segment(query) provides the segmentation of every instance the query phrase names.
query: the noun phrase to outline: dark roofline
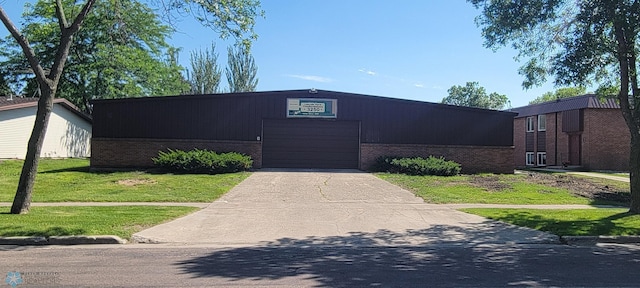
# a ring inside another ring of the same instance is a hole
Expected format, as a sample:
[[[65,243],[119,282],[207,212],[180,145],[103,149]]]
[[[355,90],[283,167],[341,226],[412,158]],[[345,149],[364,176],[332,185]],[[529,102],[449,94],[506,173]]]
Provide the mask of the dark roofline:
[[[62,98],[57,98],[53,100],[53,104],[59,104],[63,107],[75,114],[91,123],[92,123],[92,117],[82,111],[66,99]],[[38,103],[38,98],[33,98],[32,97],[33,101],[21,102],[16,104],[4,105],[0,105],[0,111],[5,111],[17,109],[33,107],[37,107]],[[23,98],[17,98],[19,99],[25,99]]]
[[[514,108],[508,110],[519,114],[515,118],[520,118],[525,117],[566,111],[584,109],[621,109],[616,99],[608,98],[603,101],[600,100],[596,94],[587,94],[578,96],[566,98],[535,104]]]
[[[326,94],[330,95],[335,94],[359,98],[377,99],[382,100],[431,105],[438,106],[448,109],[467,110],[493,112],[514,114],[517,114],[512,112],[471,107],[460,106],[438,103],[389,97],[362,94],[346,92],[340,92],[327,90],[313,89],[314,93],[311,93],[312,89],[298,89],[294,90],[257,91],[253,92],[225,93],[189,95],[158,96],[112,99],[105,99],[91,100],[90,103],[112,103],[134,101],[145,101],[168,100],[182,100],[186,97],[201,98],[217,98],[238,97],[259,95],[282,94],[288,94],[299,95],[301,93],[309,93],[309,98],[316,98],[320,95]]]

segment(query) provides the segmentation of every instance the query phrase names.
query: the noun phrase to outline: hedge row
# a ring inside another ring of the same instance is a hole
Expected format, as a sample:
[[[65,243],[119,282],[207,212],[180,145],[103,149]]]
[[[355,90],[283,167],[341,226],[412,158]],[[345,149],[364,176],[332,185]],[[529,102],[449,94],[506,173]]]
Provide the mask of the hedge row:
[[[383,172],[398,173],[412,175],[424,175],[447,176],[451,176],[458,175],[461,171],[461,165],[453,161],[445,160],[444,157],[438,157],[430,156],[427,158],[416,157],[412,158],[406,158],[387,156],[377,158],[376,163],[376,171]]]
[[[178,173],[209,174],[215,174],[230,173],[249,170],[252,166],[253,162],[250,156],[245,155],[233,152],[225,153],[217,153],[213,151],[196,149],[188,151],[176,150],[169,149],[168,152],[160,151],[158,157],[152,159],[155,165],[163,169]]]

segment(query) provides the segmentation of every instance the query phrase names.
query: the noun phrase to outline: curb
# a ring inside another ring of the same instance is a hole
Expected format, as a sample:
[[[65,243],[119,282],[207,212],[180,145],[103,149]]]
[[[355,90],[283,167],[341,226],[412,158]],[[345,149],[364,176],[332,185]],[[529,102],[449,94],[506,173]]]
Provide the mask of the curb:
[[[37,236],[15,237],[0,237],[0,245],[14,245],[23,246],[46,245],[72,245],[95,244],[126,244],[127,241],[117,236],[111,235],[99,235],[95,236],[57,236],[41,237]]]
[[[560,236],[560,240],[563,244],[580,246],[583,245],[594,245],[599,243],[622,244],[636,244],[640,243],[640,236]]]

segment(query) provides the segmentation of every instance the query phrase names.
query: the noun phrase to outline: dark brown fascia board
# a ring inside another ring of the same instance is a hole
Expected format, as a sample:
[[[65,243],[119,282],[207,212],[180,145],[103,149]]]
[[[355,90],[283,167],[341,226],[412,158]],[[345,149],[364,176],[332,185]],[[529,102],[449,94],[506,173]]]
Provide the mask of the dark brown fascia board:
[[[134,101],[142,101],[183,100],[190,97],[199,98],[213,97],[218,98],[245,96],[282,94],[296,96],[300,96],[300,94],[308,93],[311,89],[299,89],[295,90],[260,91],[249,92],[229,93],[202,94],[196,95],[153,96],[110,99],[91,100],[90,103],[112,103]],[[310,98],[316,98],[331,97],[331,95],[340,95],[358,98],[364,98],[400,102],[421,104],[438,106],[445,109],[466,110],[481,111],[489,113],[506,114],[512,114],[514,118],[518,113],[504,110],[495,110],[472,107],[459,106],[446,104],[422,101],[381,96],[361,94],[348,92],[342,92],[326,90],[316,89],[314,94],[308,94]]]

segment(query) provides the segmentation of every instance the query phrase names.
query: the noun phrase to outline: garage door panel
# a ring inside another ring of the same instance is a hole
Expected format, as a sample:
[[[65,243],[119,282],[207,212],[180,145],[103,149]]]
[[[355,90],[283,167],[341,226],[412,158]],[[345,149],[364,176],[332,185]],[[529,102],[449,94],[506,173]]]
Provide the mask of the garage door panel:
[[[359,160],[359,123],[354,121],[334,121],[310,119],[288,119],[284,120],[265,120],[263,124],[263,167],[292,168],[350,168],[357,169]]]

